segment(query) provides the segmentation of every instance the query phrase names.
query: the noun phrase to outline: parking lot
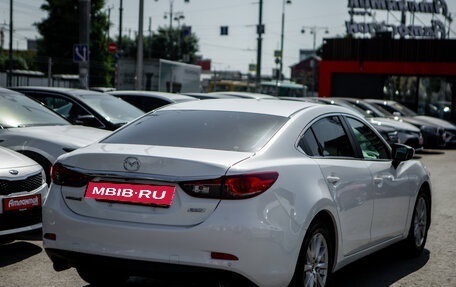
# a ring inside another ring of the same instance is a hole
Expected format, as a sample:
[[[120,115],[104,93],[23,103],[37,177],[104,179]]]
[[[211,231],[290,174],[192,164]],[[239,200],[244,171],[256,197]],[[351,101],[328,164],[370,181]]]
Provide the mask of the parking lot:
[[[376,253],[337,272],[334,278],[333,286],[440,286],[456,286],[456,258],[456,245],[454,245],[456,220],[455,213],[456,199],[454,195],[456,183],[454,172],[456,165],[456,150],[425,150],[425,152],[416,155],[416,158],[424,162],[431,172],[433,187],[433,218],[425,251],[420,258],[409,258],[400,255],[399,247],[395,246],[383,251]],[[54,271],[50,261],[44,252],[39,233],[25,235],[10,243],[0,245],[0,287],[44,286],[75,287],[90,286],[80,278],[74,269],[67,270],[59,273]],[[183,282],[178,282],[163,280],[156,280],[141,278],[131,278],[125,286],[182,286]],[[199,283],[185,282],[185,286],[200,286]]]

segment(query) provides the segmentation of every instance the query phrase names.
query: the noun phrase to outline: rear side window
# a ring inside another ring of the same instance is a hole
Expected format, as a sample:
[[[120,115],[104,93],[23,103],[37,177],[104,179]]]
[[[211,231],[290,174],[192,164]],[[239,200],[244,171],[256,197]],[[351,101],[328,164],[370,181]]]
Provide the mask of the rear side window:
[[[354,151],[348,136],[338,116],[330,116],[319,120],[313,124],[305,133],[299,144],[302,149],[309,155],[314,156],[341,157],[355,157]]]
[[[109,143],[149,145],[185,147],[246,152],[255,152],[265,145],[287,120],[287,118],[278,116],[252,113],[217,111],[183,110],[159,110],[143,117],[114,133],[102,142]]]

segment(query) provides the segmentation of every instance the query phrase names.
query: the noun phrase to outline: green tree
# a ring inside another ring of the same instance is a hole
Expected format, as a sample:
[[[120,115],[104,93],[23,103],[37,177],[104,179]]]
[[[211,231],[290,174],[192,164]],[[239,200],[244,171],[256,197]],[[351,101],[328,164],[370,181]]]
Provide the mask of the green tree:
[[[37,43],[37,59],[44,59],[48,57],[52,57],[53,63],[52,70],[54,74],[78,74],[78,65],[73,62],[73,45],[79,43],[79,1],[73,0],[47,0],[40,8],[48,13],[48,17],[41,22],[36,23],[38,30],[42,37]],[[90,15],[90,67],[89,82],[91,86],[106,86],[110,85],[113,72],[113,57],[107,50],[108,40],[105,34],[109,26],[109,20],[106,14],[102,10],[105,5],[105,0],[91,0]],[[40,71],[47,72],[47,62],[40,63]]]
[[[144,36],[144,57],[147,58],[172,60],[173,61],[182,61],[188,63],[195,63],[197,58],[196,54],[198,51],[198,39],[195,34],[191,33],[187,30],[180,28],[172,28],[171,30],[168,28],[159,27],[157,32],[151,36]],[[122,57],[132,58],[136,58],[137,52],[137,39],[134,40],[124,37],[122,39]]]
[[[182,27],[172,29],[160,27],[155,35],[153,35],[149,42],[145,42],[151,46],[146,46],[146,49],[150,49],[152,58],[159,58],[177,61],[184,61],[188,63],[195,63],[196,59],[196,54],[198,51],[198,38],[192,33]]]

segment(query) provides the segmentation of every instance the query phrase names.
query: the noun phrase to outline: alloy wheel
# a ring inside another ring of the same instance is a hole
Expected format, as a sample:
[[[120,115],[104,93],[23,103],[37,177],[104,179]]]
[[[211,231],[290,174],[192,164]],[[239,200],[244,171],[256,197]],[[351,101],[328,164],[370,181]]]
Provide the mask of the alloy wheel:
[[[306,260],[304,266],[304,286],[309,287],[325,286],[328,273],[329,257],[329,251],[327,242],[324,236],[320,233],[316,233],[311,237],[306,253]]]

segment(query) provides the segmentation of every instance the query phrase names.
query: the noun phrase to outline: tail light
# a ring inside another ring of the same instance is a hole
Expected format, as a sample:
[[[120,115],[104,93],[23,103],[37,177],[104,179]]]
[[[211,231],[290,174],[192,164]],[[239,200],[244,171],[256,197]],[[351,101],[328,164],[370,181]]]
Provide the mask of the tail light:
[[[278,177],[278,172],[265,172],[263,173],[259,173],[228,176],[224,176],[218,179],[198,181],[184,182],[180,184],[180,185],[185,192],[191,196],[205,198],[232,199],[242,199],[254,197],[264,192],[272,186]]]
[[[71,170],[65,167],[61,163],[57,163],[52,166],[51,171],[51,178],[52,182],[58,185],[77,187],[81,187],[87,185],[91,178],[90,176]]]

